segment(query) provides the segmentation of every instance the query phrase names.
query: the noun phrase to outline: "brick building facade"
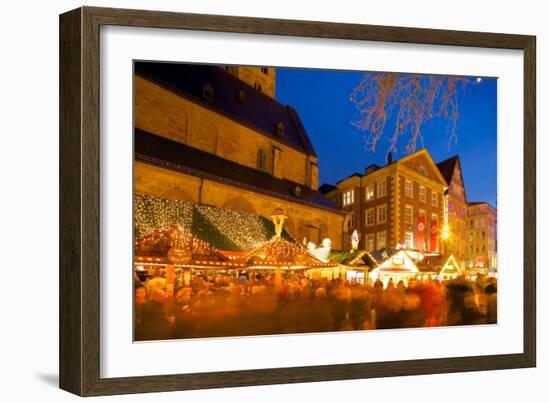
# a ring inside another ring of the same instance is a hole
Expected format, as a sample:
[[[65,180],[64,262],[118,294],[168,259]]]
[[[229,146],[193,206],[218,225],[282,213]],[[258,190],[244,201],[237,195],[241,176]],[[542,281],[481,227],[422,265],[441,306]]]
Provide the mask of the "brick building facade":
[[[344,226],[344,248],[350,247],[350,234],[356,229],[360,235],[360,248],[370,250],[378,250],[385,247],[395,248],[399,245],[423,251],[439,252],[441,248],[441,235],[444,221],[445,195],[448,186],[441,173],[425,148],[415,153],[396,161],[391,161],[384,167],[373,165],[367,167],[364,174],[356,173],[340,181],[333,187],[323,186],[322,191],[326,192],[326,196],[336,202],[346,214]]]

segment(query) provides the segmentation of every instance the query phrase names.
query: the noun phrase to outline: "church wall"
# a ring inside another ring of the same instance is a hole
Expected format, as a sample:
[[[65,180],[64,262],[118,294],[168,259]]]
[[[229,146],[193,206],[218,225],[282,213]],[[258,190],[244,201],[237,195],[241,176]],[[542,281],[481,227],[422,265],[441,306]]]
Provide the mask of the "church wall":
[[[307,156],[303,153],[282,143],[273,140],[257,131],[163,88],[139,76],[135,76],[135,127],[172,140],[176,141],[252,168],[257,169],[258,150],[264,150],[265,164],[264,171],[273,174],[273,148],[276,147],[281,150],[281,169],[282,177],[303,185],[307,183],[317,183],[317,177],[312,180],[306,180],[307,171],[306,166]]]
[[[304,237],[318,244],[326,237],[331,239],[333,249],[340,250],[342,246],[342,227],[344,219],[342,214],[284,200],[209,180],[202,180],[194,176],[181,173],[139,162],[134,163],[135,191],[158,197],[165,197],[197,203],[252,213],[269,218],[272,211],[279,207],[283,209],[289,218],[285,228],[301,243]]]

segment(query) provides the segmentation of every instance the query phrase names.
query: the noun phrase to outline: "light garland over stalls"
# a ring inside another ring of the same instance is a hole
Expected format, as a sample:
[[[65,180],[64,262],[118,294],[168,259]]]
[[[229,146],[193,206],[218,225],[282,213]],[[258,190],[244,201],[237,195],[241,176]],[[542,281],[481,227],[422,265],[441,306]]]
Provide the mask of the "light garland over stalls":
[[[134,200],[134,219],[135,239],[139,239],[156,231],[166,228],[170,225],[177,225],[187,229],[191,229],[193,204],[189,203],[158,198],[140,193],[135,193]]]
[[[177,225],[192,232],[194,209],[211,225],[222,235],[233,243],[242,251],[248,251],[256,249],[270,240],[275,234],[273,225],[268,219],[253,214],[207,206],[181,201],[164,199],[140,193],[135,193],[134,212],[135,238],[139,239],[169,225]],[[283,237],[288,237],[287,233],[283,231]],[[194,233],[195,237],[202,235]]]
[[[167,225],[158,229],[135,241],[135,250],[137,255],[151,255],[155,252],[165,255],[168,250],[175,246],[192,251],[193,255],[204,256],[215,254],[215,250],[206,242],[197,238],[183,227],[176,225]],[[149,261],[153,261],[152,257]],[[157,259],[156,261],[161,261]]]

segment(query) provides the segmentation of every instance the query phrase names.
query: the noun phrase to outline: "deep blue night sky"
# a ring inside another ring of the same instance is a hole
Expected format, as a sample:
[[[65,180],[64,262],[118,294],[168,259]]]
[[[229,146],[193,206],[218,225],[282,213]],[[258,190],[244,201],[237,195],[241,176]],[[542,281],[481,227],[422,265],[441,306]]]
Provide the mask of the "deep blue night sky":
[[[364,173],[364,168],[373,163],[384,166],[388,145],[384,137],[379,140],[376,154],[365,149],[364,133],[350,124],[359,116],[355,106],[348,100],[353,89],[360,81],[363,73],[322,70],[310,70],[277,68],[276,98],[282,103],[292,105],[299,113],[303,123],[312,141],[319,158],[320,183],[333,183],[355,172]],[[484,78],[481,82],[467,86],[465,91],[459,90],[458,97],[460,118],[457,123],[458,142],[449,146],[446,120],[438,119],[424,124],[422,131],[425,146],[437,163],[456,154],[460,156],[468,201],[485,201],[496,207],[497,181],[497,78]],[[398,144],[399,150],[394,156],[394,160],[403,156],[403,144]],[[392,132],[393,126],[387,123],[386,130]],[[423,146],[419,142],[418,149]]]

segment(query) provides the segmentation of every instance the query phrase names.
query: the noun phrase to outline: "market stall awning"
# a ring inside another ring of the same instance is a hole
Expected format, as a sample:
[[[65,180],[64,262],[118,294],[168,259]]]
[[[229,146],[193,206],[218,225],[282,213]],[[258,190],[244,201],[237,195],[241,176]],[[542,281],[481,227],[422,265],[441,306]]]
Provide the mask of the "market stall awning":
[[[384,261],[378,266],[372,270],[372,273],[389,273],[393,272],[402,274],[405,273],[420,273],[416,265],[413,260],[408,254],[405,250],[399,250],[394,254],[390,257]]]
[[[459,276],[463,274],[458,263],[452,254],[451,254],[442,267],[439,273],[440,277],[442,275],[450,275]]]
[[[251,268],[268,269],[275,269],[279,268],[292,269],[304,269],[326,267],[333,267],[337,264],[333,262],[323,262],[311,254],[307,249],[296,243],[275,236],[274,238],[259,248],[247,254],[243,259],[247,266]]]
[[[184,227],[177,225],[167,225],[135,241],[134,247],[135,257],[135,264],[140,265],[148,266],[173,264],[178,267],[195,268],[208,269],[206,268],[221,269],[242,268],[246,265],[232,254],[229,256],[218,250],[212,247],[206,242],[196,237]]]

